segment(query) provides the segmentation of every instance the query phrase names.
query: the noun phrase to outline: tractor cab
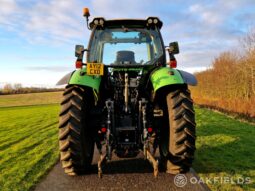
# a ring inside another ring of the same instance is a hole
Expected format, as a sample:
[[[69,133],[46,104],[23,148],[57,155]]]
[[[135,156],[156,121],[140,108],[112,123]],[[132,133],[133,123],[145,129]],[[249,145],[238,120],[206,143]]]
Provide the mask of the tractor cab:
[[[123,64],[148,65],[152,65],[155,61],[161,59],[164,63],[164,47],[158,27],[147,27],[144,20],[122,20],[104,21],[105,25],[95,25],[95,20],[98,24],[98,19],[94,19],[94,21],[90,24],[93,29],[92,33],[92,37],[89,44],[88,62],[94,62],[103,63],[106,65],[116,64],[118,65]],[[135,22],[138,25],[134,25]],[[131,25],[132,21],[134,23]]]

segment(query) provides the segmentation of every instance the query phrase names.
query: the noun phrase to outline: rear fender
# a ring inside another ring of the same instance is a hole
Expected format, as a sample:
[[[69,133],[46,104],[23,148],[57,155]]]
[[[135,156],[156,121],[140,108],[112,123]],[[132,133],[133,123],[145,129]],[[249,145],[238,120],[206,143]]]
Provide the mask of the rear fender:
[[[154,71],[150,77],[151,82],[153,87],[154,92],[156,92],[160,89],[166,86],[180,84],[180,85],[185,83],[179,71],[171,68],[166,67],[162,67],[155,71]]]
[[[182,86],[190,85],[195,86],[197,83],[196,77],[193,75],[189,73],[184,71],[166,67],[162,67],[155,71],[154,71],[150,77],[151,82],[153,87],[153,95],[152,100],[157,99],[161,99],[165,94],[169,93],[169,90],[184,87]]]
[[[194,75],[184,71],[166,67],[163,67],[153,72],[150,78],[154,91],[155,92],[161,88],[166,86],[173,85],[178,85],[186,84],[194,86],[198,85],[197,84],[197,80],[195,76]]]
[[[101,81],[101,77],[99,76],[92,76],[86,75],[86,68],[81,69],[77,70],[76,70],[65,75],[57,84],[58,85],[71,84],[76,85],[80,85],[90,87],[98,93]]]
[[[59,85],[64,85],[68,84],[69,81],[72,75],[75,71],[71,72],[62,77],[57,83],[56,85],[58,86]]]
[[[197,84],[197,80],[195,76],[194,75],[187,72],[186,71],[178,70],[180,73],[184,81],[184,83],[185,83],[192,86],[196,86]]]

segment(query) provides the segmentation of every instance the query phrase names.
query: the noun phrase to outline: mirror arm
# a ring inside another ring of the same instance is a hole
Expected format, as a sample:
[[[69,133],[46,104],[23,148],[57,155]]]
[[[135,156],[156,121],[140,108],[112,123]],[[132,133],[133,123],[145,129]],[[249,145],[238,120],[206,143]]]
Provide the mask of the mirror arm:
[[[91,29],[91,27],[89,25],[89,19],[90,18],[86,17],[86,21],[87,27],[90,31]]]
[[[77,56],[77,60],[81,60],[82,62],[84,54],[82,52],[81,54]]]
[[[175,58],[174,53],[173,55],[170,51],[169,53],[169,59],[171,60],[175,60]]]

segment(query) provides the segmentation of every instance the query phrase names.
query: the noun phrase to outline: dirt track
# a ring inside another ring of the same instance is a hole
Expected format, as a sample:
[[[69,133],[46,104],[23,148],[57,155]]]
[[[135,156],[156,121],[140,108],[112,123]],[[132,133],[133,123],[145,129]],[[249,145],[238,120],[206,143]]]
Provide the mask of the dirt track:
[[[70,177],[71,176],[66,175],[61,167],[59,162],[52,170],[35,189],[35,191],[72,191],[95,190],[109,190],[113,191],[122,190],[158,190],[166,191],[175,190],[191,190],[198,191],[209,190],[206,186],[202,184],[193,184],[189,183],[191,177],[196,177],[196,173],[192,170],[188,173],[186,175],[188,182],[184,187],[180,188],[175,186],[174,181],[175,176],[161,172],[157,178],[153,178],[153,170],[149,162],[144,160],[141,155],[134,159],[120,159],[113,155],[113,160],[105,165],[103,169],[104,174],[102,179],[99,179],[97,175],[97,166],[98,152],[95,152],[93,162],[92,173],[87,175]]]

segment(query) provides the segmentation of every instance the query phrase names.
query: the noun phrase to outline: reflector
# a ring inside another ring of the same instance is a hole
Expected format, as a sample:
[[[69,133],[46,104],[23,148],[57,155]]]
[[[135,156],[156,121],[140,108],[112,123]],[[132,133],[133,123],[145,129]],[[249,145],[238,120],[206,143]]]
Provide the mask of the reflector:
[[[102,127],[101,130],[102,133],[106,133],[107,129],[106,127]]]
[[[148,131],[150,134],[153,130],[153,128],[151,127],[150,128],[149,126]]]

